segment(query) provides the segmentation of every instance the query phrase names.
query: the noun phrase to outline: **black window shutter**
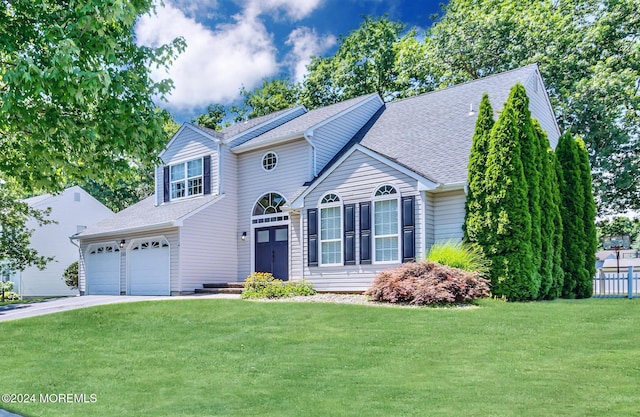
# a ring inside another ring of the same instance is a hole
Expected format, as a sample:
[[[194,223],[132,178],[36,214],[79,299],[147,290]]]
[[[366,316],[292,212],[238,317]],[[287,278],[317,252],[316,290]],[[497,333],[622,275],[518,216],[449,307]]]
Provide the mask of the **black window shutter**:
[[[164,166],[163,173],[163,201],[165,202],[169,202],[170,200],[170,167],[168,166]]]
[[[415,196],[409,196],[407,197],[402,197],[402,244],[403,242],[402,251],[403,257],[401,262],[406,262],[415,261]]]
[[[203,159],[203,184],[204,182],[203,191],[204,194],[211,194],[211,155],[206,155]]]
[[[344,265],[356,265],[355,255],[355,204],[345,204],[344,207]]]
[[[317,209],[307,209],[307,219],[308,233],[307,237],[308,247],[308,266],[318,266],[318,228]]]
[[[371,253],[371,248],[372,244],[371,237],[371,202],[360,203],[360,241],[360,264],[371,264],[372,260]]]

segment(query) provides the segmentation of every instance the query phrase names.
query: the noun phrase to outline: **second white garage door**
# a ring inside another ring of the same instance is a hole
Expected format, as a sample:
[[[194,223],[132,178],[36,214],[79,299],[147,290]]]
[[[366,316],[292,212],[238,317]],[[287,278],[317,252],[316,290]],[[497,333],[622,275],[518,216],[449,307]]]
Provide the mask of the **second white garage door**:
[[[140,240],[133,241],[127,252],[128,262],[128,294],[133,295],[170,295],[170,246],[168,241],[163,237]]]

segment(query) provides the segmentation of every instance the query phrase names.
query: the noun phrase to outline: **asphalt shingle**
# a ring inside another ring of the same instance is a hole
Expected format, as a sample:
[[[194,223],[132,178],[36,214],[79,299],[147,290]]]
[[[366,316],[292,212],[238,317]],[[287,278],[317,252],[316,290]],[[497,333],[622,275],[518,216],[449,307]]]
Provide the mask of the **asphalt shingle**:
[[[383,155],[396,162],[411,169],[427,178],[443,184],[461,183],[467,181],[467,167],[477,114],[483,93],[487,93],[495,111],[499,112],[507,99],[512,86],[519,82],[524,84],[535,72],[537,65],[530,65],[525,67],[414,97],[385,104],[386,108],[375,123],[361,139],[361,145]],[[475,113],[470,115],[471,107]]]
[[[223,197],[216,195],[206,195],[206,196],[176,201],[155,206],[155,196],[151,196],[119,212],[115,215],[111,217],[101,221],[78,234],[78,236],[85,238],[94,235],[102,235],[114,232],[133,230],[157,225],[158,226],[166,225],[172,222],[180,219],[186,216],[205,205]]]

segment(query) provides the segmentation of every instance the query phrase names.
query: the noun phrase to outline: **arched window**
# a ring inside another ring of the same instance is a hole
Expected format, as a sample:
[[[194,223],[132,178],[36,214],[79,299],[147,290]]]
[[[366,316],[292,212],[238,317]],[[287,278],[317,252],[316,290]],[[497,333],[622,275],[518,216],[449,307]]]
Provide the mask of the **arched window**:
[[[261,197],[255,205],[253,211],[253,216],[260,216],[272,214],[281,213],[282,211],[281,207],[286,203],[286,199],[279,194],[275,193],[267,193]]]
[[[399,194],[394,186],[388,185],[383,185],[376,190],[373,199],[374,208],[373,213],[373,226],[374,262],[381,263],[399,261]]]
[[[334,193],[329,193],[324,195],[320,202],[320,265],[342,265],[342,203],[338,195]]]

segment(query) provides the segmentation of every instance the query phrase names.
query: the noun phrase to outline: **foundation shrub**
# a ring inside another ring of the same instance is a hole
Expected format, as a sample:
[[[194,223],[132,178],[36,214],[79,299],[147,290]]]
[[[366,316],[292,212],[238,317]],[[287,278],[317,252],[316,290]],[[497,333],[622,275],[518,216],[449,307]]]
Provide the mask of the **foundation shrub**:
[[[402,303],[416,305],[433,305],[459,303],[468,303],[476,299],[490,297],[489,281],[481,277],[476,273],[443,265],[430,261],[421,261],[403,264],[399,267],[383,271],[375,278],[373,286],[365,292],[372,300],[393,303]]]
[[[245,279],[244,285],[244,289],[242,293],[242,298],[278,298],[298,296],[307,296],[315,294],[316,292],[311,283],[307,281],[299,281],[295,282],[278,280],[271,273],[261,272],[256,272]]]

